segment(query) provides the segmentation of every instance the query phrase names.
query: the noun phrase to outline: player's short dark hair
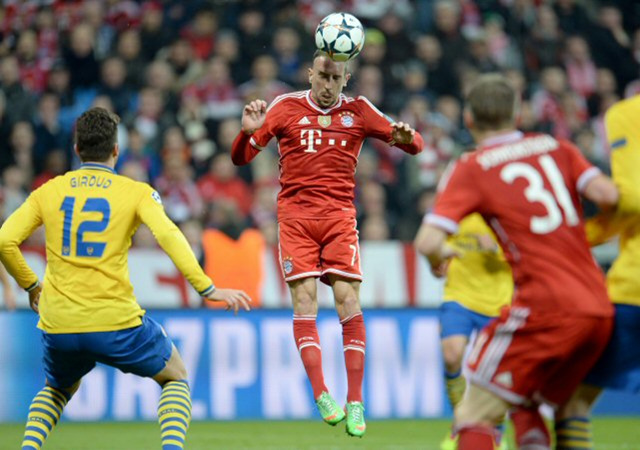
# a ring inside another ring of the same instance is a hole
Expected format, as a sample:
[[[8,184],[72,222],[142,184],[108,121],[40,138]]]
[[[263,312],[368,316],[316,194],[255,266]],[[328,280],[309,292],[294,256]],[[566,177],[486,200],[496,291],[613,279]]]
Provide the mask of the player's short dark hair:
[[[473,117],[473,125],[477,130],[482,131],[499,130],[513,125],[515,118],[517,99],[516,91],[504,76],[497,74],[487,74],[480,77],[471,88],[467,96],[467,105]]]
[[[80,158],[83,162],[91,161],[98,162],[106,162],[112,153],[117,142],[117,127],[120,121],[120,117],[101,107],[94,107],[83,113],[78,119],[76,123],[75,138],[77,151]]]
[[[313,55],[313,59],[311,60],[315,61],[316,58],[321,57],[325,57],[329,59],[331,59],[330,55],[322,50],[318,49],[316,49]],[[349,66],[348,61],[345,61],[345,74],[349,72]]]

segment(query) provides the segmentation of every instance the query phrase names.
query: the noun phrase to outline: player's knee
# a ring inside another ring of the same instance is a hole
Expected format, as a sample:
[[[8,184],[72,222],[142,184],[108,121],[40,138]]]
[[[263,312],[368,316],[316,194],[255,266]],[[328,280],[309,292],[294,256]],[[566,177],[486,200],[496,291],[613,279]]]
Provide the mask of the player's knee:
[[[463,425],[471,424],[475,425],[494,426],[500,423],[504,417],[504,413],[500,411],[494,411],[490,408],[489,408],[471,404],[466,397],[455,409],[454,414],[456,424]]]
[[[307,292],[299,292],[295,295],[294,302],[294,309],[295,313],[300,314],[314,314],[316,309],[316,297]]]
[[[360,309],[359,299],[355,291],[351,290],[348,290],[341,295],[336,295],[335,300],[337,305],[344,307],[345,311],[351,311],[349,312],[355,311]]]
[[[461,370],[463,353],[463,349],[458,348],[457,346],[451,345],[447,345],[443,344],[442,349],[443,355],[443,359],[445,370],[449,373],[456,373]]]

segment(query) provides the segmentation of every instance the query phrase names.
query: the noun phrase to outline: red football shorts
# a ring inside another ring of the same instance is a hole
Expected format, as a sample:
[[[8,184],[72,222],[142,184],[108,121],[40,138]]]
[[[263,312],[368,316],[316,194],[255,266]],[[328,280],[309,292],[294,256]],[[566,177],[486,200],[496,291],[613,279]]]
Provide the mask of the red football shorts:
[[[473,349],[467,360],[471,382],[492,392],[512,404],[527,404],[531,402],[544,402],[554,405],[564,404],[598,359],[608,342],[612,331],[613,317],[593,317],[554,313],[533,313],[526,307],[507,308],[479,334]]]
[[[327,274],[333,273],[349,279],[362,280],[357,225],[356,219],[348,217],[326,219],[287,219],[279,222],[279,239],[280,261],[284,278],[286,282],[309,277],[321,277],[321,281],[328,283]]]

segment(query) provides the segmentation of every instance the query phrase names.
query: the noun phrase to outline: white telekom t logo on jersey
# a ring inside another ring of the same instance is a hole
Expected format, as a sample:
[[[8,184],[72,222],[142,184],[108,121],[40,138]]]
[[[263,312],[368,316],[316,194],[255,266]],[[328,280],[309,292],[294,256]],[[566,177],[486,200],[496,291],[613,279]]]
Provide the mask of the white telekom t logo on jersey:
[[[307,148],[303,152],[310,153],[317,153],[317,149],[313,146],[318,146],[322,144],[322,130],[318,129],[305,129],[301,131],[301,145],[305,146],[306,144]],[[328,144],[331,146],[336,145],[336,139],[328,139]],[[340,146],[345,147],[347,143],[347,140],[340,140]]]

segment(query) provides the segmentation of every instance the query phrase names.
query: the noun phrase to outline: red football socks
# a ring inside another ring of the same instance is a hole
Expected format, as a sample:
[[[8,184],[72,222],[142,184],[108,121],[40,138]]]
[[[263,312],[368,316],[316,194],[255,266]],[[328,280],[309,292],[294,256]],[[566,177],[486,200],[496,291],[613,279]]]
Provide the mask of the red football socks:
[[[362,402],[362,386],[364,374],[365,349],[366,345],[366,334],[364,320],[361,312],[341,320],[343,331],[343,345],[348,384],[347,402]]]
[[[295,342],[312,387],[314,398],[318,398],[323,391],[328,391],[324,381],[322,366],[322,359],[320,343],[316,325],[316,315],[298,315],[294,314],[293,326]]]
[[[516,407],[509,413],[514,427],[516,442],[519,449],[541,449],[550,448],[551,444],[551,436],[537,406],[533,408]]]
[[[458,429],[458,450],[494,450],[495,440],[495,431],[493,427],[477,425],[473,426],[464,426]]]

